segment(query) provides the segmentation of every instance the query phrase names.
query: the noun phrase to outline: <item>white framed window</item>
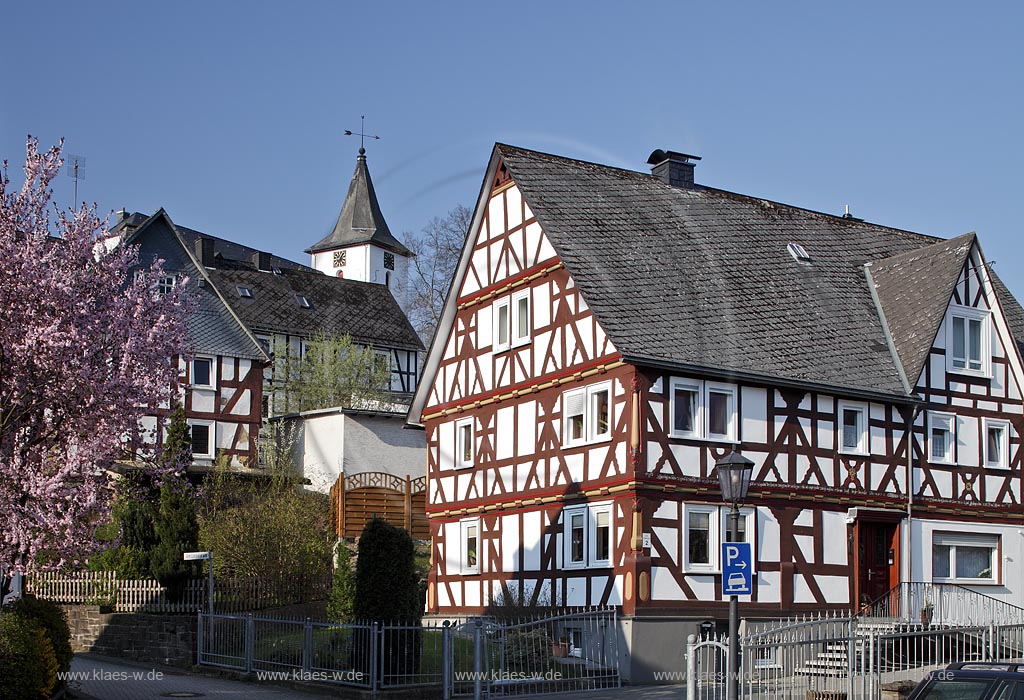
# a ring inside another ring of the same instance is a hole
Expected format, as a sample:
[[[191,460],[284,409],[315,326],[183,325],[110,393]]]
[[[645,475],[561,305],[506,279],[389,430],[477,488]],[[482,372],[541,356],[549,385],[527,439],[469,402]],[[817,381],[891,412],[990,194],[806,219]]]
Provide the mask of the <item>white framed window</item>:
[[[986,376],[991,376],[990,317],[989,312],[969,307],[952,307],[947,318],[947,367],[948,371]]]
[[[567,447],[610,439],[612,424],[612,392],[611,381],[601,383],[564,392],[562,397],[563,407],[563,442]]]
[[[869,410],[867,404],[842,401],[838,401],[837,417],[840,453],[864,455],[869,454]]]
[[[982,420],[983,458],[985,467],[1007,467],[1009,463],[1009,421],[985,418]]]
[[[932,580],[936,582],[976,583],[999,583],[998,565],[1000,544],[998,535],[985,535],[969,533],[943,532],[934,532],[932,536]]]
[[[213,459],[215,450],[216,424],[210,421],[197,420],[189,419],[188,423],[190,431],[190,444],[192,455],[194,459]]]
[[[563,405],[564,441],[565,445],[570,446],[586,443],[586,390],[583,388],[565,392],[562,399]]]
[[[685,537],[684,548],[684,570],[694,572],[715,572],[718,567],[719,529],[719,508],[715,506],[692,505],[686,504],[684,508]]]
[[[531,333],[531,314],[530,289],[524,289],[512,295],[511,300],[511,342],[513,346],[523,345],[530,341]]]
[[[706,435],[708,439],[726,441],[736,441],[736,387],[731,385],[707,382],[706,387],[705,405],[706,423]]]
[[[699,382],[676,378],[672,378],[670,384],[670,434],[675,437],[702,437],[700,406],[702,390]]]
[[[476,518],[460,520],[460,574],[480,574],[480,520]]]
[[[580,507],[568,508],[564,511],[565,515],[565,568],[584,568],[587,563],[587,545],[586,541],[587,527],[587,509],[585,505]]]
[[[735,385],[673,377],[669,383],[670,420],[669,431],[671,437],[694,438],[730,442],[736,442],[738,437],[737,387]]]
[[[190,365],[190,384],[194,387],[201,387],[212,388],[216,385],[215,360],[211,357],[207,357],[197,356],[192,359]]]
[[[955,464],[956,431],[956,416],[952,414],[936,412],[928,412],[928,442],[929,458],[932,463]]]
[[[732,542],[728,524],[728,517],[732,507],[698,504],[683,504],[683,521],[685,525],[683,571],[694,573],[720,573],[720,550],[722,542]],[[753,551],[756,540],[756,510],[752,508],[740,508],[738,542],[751,542]],[[756,571],[756,554],[752,565]]]
[[[474,422],[472,418],[457,421],[455,425],[456,437],[456,454],[455,465],[457,469],[470,468],[474,466],[475,451],[474,434]]]
[[[507,297],[500,300],[495,301],[492,308],[493,324],[493,351],[496,352],[507,350],[511,347],[510,324],[511,313],[510,298]]]
[[[613,548],[612,503],[595,503],[568,507],[563,510],[564,544],[564,567],[568,569],[578,568],[611,566]]]
[[[156,289],[158,295],[163,296],[171,292],[176,287],[177,281],[177,277],[174,275],[164,275],[158,279]]]
[[[611,432],[611,382],[607,382],[600,384],[587,387],[588,417],[587,433],[589,441],[598,441],[610,438]]]

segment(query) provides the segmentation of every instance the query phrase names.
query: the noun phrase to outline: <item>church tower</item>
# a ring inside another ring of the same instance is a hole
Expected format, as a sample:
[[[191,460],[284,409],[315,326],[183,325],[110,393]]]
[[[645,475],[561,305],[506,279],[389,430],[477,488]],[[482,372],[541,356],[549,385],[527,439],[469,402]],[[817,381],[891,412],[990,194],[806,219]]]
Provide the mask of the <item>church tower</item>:
[[[365,149],[361,147],[350,186],[337,222],[330,234],[305,251],[311,255],[311,267],[326,274],[342,278],[381,284],[388,286],[400,307],[406,310],[409,269],[413,253],[392,235],[381,212],[366,163]]]

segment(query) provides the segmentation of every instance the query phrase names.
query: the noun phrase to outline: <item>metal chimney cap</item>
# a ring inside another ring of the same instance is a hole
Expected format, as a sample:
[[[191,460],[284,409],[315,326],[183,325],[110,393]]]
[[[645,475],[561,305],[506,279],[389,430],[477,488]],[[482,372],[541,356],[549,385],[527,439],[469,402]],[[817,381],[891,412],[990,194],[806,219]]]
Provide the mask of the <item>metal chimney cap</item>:
[[[682,153],[669,150],[655,149],[650,155],[647,161],[648,165],[656,165],[666,161],[679,161],[686,162],[692,160],[697,161],[702,160],[700,156]]]

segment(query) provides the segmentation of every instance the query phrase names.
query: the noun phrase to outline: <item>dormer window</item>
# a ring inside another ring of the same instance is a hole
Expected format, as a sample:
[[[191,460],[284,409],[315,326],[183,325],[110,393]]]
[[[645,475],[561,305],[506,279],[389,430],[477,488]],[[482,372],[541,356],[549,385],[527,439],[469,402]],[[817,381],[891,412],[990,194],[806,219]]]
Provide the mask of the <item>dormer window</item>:
[[[251,288],[244,286],[237,286],[236,289],[238,294],[241,298],[252,299],[253,297],[253,292]]]
[[[990,376],[990,368],[991,354],[989,340],[989,322],[990,316],[988,312],[968,307],[952,307],[947,321],[947,370],[953,372]]]

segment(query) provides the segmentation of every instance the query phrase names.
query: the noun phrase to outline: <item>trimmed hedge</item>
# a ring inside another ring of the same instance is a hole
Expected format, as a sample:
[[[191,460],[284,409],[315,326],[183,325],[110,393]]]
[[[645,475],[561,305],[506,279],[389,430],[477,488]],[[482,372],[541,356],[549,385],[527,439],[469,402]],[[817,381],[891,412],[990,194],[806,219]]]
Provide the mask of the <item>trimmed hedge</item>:
[[[37,700],[41,698],[49,698],[57,683],[58,664],[52,646],[45,630],[39,623],[26,615],[6,609],[0,613],[0,698],[7,700]]]

